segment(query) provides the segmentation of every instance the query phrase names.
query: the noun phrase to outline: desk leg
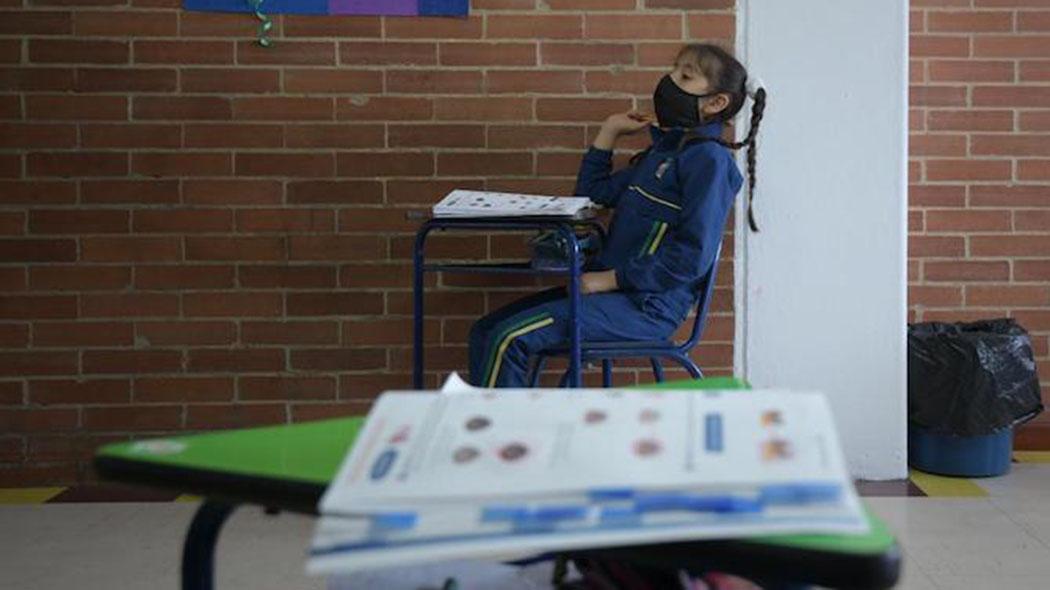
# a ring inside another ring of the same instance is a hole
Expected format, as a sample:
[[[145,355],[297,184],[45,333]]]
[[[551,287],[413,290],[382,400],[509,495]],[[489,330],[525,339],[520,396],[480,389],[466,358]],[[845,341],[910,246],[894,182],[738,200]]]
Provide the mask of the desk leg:
[[[569,316],[570,320],[569,379],[569,386],[577,388],[582,387],[581,370],[582,361],[581,356],[581,338],[579,320],[579,315],[581,304],[580,282],[581,268],[579,260],[580,250],[579,243],[571,227],[562,226],[563,235],[567,238],[569,247],[570,275],[569,293],[570,305]]]
[[[428,221],[418,230],[414,245],[413,262],[413,388],[422,391],[424,383],[424,303],[423,296],[424,283],[423,279],[425,256],[424,252],[426,238],[431,229],[431,225]]]
[[[198,509],[190,525],[183,547],[181,578],[183,590],[212,590],[214,586],[214,553],[220,530],[236,506],[205,500]]]

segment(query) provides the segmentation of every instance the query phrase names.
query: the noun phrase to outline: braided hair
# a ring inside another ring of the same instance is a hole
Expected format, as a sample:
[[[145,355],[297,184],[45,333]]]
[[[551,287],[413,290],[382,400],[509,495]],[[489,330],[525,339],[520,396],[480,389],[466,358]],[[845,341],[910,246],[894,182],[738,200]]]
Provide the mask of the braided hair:
[[[747,87],[748,75],[743,65],[725,49],[713,44],[688,44],[679,51],[676,61],[685,58],[689,59],[700,69],[711,84],[711,92],[722,92],[730,95],[730,102],[727,107],[703,123],[709,123],[717,121],[732,124],[732,120],[742,108],[748,95]],[[754,93],[749,132],[741,142],[732,142],[719,137],[707,137],[696,134],[694,130],[686,131],[678,145],[679,151],[691,143],[713,141],[731,150],[747,147],[747,167],[749,194],[748,209],[748,222],[751,230],[757,232],[758,228],[753,213],[753,203],[756,180],[755,170],[756,166],[757,135],[766,105],[766,90],[760,87]],[[640,160],[650,151],[651,147],[631,157],[632,166]]]

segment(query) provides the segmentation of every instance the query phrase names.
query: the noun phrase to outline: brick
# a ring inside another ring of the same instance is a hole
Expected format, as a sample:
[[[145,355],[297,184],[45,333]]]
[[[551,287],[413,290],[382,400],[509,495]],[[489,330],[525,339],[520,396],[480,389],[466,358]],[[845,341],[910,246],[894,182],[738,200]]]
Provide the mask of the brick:
[[[72,430],[76,428],[78,420],[77,410],[73,409],[0,409],[0,431],[7,433],[29,433],[63,431]]]
[[[175,69],[160,69],[154,68],[144,69],[122,68],[82,68],[77,71],[75,90],[79,92],[170,92],[176,90],[177,84],[177,78]]]
[[[909,185],[908,201],[912,206],[929,207],[964,207],[966,200],[966,187],[962,185]]]
[[[643,42],[638,44],[637,49],[637,65],[641,67],[659,67],[670,68],[678,54],[682,48],[682,42]]]
[[[975,236],[970,238],[970,249],[971,255],[984,257],[989,256],[1036,257],[1050,256],[1050,242],[1045,235],[997,235],[995,236]]]
[[[409,218],[410,210],[387,208],[350,208],[339,210],[339,229],[340,233],[355,232],[382,233],[395,232],[411,232],[418,228],[419,224],[418,219]]]
[[[135,96],[133,102],[132,110],[134,119],[191,120],[228,120],[232,118],[232,106],[229,98],[221,97],[193,96],[151,97],[147,96]]]
[[[987,206],[1000,207],[1019,206],[1050,207],[1050,189],[1044,186],[1016,185],[1005,186],[991,185],[971,186],[970,206]]]
[[[29,232],[37,234],[85,234],[108,233],[127,233],[129,225],[129,215],[127,211],[113,210],[98,210],[39,209],[30,211],[29,222]]]
[[[107,64],[121,64],[129,62],[130,52],[129,43],[122,41],[94,40],[50,39],[29,39],[28,43],[29,55],[29,60],[34,63]]]
[[[1019,281],[1050,281],[1050,260],[1016,260],[1014,263],[1014,280]]]
[[[29,329],[28,324],[22,323],[0,323],[0,348],[27,348],[29,344]],[[3,385],[0,385],[0,391],[3,391]],[[0,394],[0,401],[3,397],[2,392]]]
[[[137,233],[175,233],[179,234],[225,232],[233,228],[233,214],[230,210],[220,209],[181,209],[147,210],[135,210],[132,220],[132,229]]]
[[[1019,113],[1019,129],[1023,131],[1050,131],[1050,111],[1028,111]]]
[[[0,148],[24,149],[29,148],[71,148],[76,146],[76,127],[72,125],[63,125],[12,123],[8,124],[0,123]]]
[[[170,317],[179,315],[179,301],[177,296],[172,294],[138,293],[123,293],[121,294],[95,294],[81,295],[81,313],[83,317]]]
[[[413,152],[386,153],[380,152],[369,153],[339,152],[336,159],[336,175],[346,177],[414,176],[430,176],[434,174],[434,154]]]
[[[1013,112],[1006,110],[930,110],[927,115],[927,122],[931,131],[1013,131]]]
[[[460,188],[478,190],[484,190],[484,184],[478,180],[464,179],[401,180],[387,180],[387,203],[395,205],[407,205],[412,204],[431,205],[439,200],[455,189]]]
[[[321,209],[285,209],[246,209],[238,210],[236,214],[236,228],[238,232],[252,232],[256,233],[269,232],[287,233],[292,232],[329,232],[335,230],[335,217],[333,211]]]
[[[425,70],[421,69],[405,70],[387,69],[386,74],[386,92],[413,94],[477,94],[482,92],[482,74],[478,71],[454,70]]]
[[[22,204],[32,206],[71,203],[76,201],[76,183],[65,181],[52,181],[35,179],[31,181],[10,181],[0,180],[0,203],[5,205]]]
[[[604,43],[544,42],[540,46],[540,62],[545,65],[569,65],[592,66],[619,65],[630,65],[634,63],[635,57],[634,46],[626,43]]]
[[[389,39],[415,39],[420,38],[445,40],[450,39],[478,39],[482,37],[483,21],[482,16],[470,16],[466,18],[443,18],[409,17],[388,18],[384,19],[384,38]]]
[[[268,317],[279,316],[283,311],[283,301],[281,293],[268,292],[238,291],[230,292],[218,291],[220,292],[196,292],[183,294],[183,312],[186,317]]]
[[[126,154],[109,152],[94,152],[82,151],[80,152],[28,153],[26,163],[27,174],[31,176],[50,176],[67,177],[90,176],[117,176],[126,175],[128,171],[128,158]]]
[[[920,83],[927,82],[926,67],[923,60],[909,60],[909,84],[915,85]]]
[[[1050,12],[1042,11],[1019,11],[1017,14],[1017,31],[1036,31],[1043,32],[1050,31]]]
[[[300,265],[240,265],[238,269],[238,282],[241,287],[256,288],[323,288],[336,286],[336,268],[332,266]]]
[[[325,260],[342,261],[356,259],[372,259],[385,258],[385,243],[376,236],[320,236],[289,236],[289,260]]]
[[[967,88],[960,86],[911,86],[909,94],[909,104],[913,106],[957,106],[959,107],[966,106],[966,100]]]
[[[9,40],[0,40],[0,63],[21,63],[22,59],[22,44],[20,39],[11,39]]]
[[[19,406],[24,405],[23,383],[20,381],[2,381],[0,384],[0,405],[7,406]]]
[[[485,127],[481,125],[389,125],[389,147],[485,147]]]
[[[1050,311],[1044,310],[1018,310],[1013,313],[1013,317],[1024,327],[1028,330],[1036,332],[1041,332],[1050,331]],[[1045,362],[1040,362],[1037,370],[1045,376],[1047,367]]]
[[[932,32],[953,32],[968,33],[1009,31],[1013,31],[1013,13],[1005,11],[969,11],[956,10],[952,11],[931,11],[928,15],[928,29]]]
[[[134,344],[132,324],[127,322],[36,322],[33,327],[33,347],[71,347],[124,346]]]
[[[83,428],[88,431],[109,432],[142,431],[168,431],[177,429],[181,427],[183,408],[179,406],[144,405],[142,406],[128,406],[85,408],[83,418]]]
[[[950,261],[928,261],[924,263],[925,280],[933,282],[992,282],[1009,280],[1009,263],[1005,261],[984,261],[952,260]]]
[[[26,108],[27,118],[32,119],[61,120],[127,120],[127,99],[123,97],[111,96],[91,96],[39,95],[41,96],[26,96]]]
[[[331,349],[322,348],[318,349],[293,349],[290,353],[290,363],[292,368],[296,370],[329,371],[382,369],[386,367],[386,354],[384,349],[368,348],[339,348]]]
[[[465,176],[514,175],[530,175],[533,170],[533,158],[531,153],[525,152],[486,152],[468,152],[442,153],[438,154],[437,173],[442,176],[455,175]]]
[[[14,119],[18,120],[24,118],[22,106],[19,95],[9,95],[7,96],[0,96],[0,119]],[[15,155],[6,155],[0,165],[0,177],[20,177],[21,163],[19,156]]]
[[[230,180],[216,181],[196,181],[188,180],[183,182],[183,195],[187,204],[200,205],[274,205],[280,203],[282,189],[280,183],[276,181]]]
[[[198,322],[186,321],[176,321],[174,322],[139,322],[136,326],[136,340],[146,346],[216,345],[231,344],[236,341],[237,328],[233,322],[207,321]]]
[[[483,244],[484,236],[455,235],[439,235],[431,234],[426,241],[426,256],[430,259],[476,259],[483,254],[487,255],[487,249]],[[414,236],[404,236],[391,238],[390,258],[411,260],[415,241]]]
[[[584,26],[584,34],[587,39],[617,39],[628,40],[653,39],[677,39],[682,37],[682,21],[679,15],[673,14],[669,15],[659,14],[647,15],[641,14],[587,14]]]
[[[330,404],[320,403],[307,403],[293,404],[291,409],[293,422],[313,421],[351,416],[363,416],[367,414],[371,405],[370,401],[354,400]]]
[[[612,10],[633,10],[636,6],[635,0],[547,0],[546,3],[551,10],[557,11],[561,10],[574,11],[582,10],[587,11]]]
[[[281,125],[254,125],[242,123],[235,124],[189,124],[185,126],[184,134],[187,148],[212,148],[229,147],[252,148],[279,148],[285,146],[285,128]]]
[[[255,348],[247,349],[216,350],[212,349],[191,349],[188,353],[188,359],[187,370],[193,372],[225,372],[280,371],[285,368],[285,352],[281,349],[272,349]]]
[[[1042,286],[1000,285],[992,286],[967,285],[966,290],[966,305],[981,307],[1027,307],[1046,306],[1050,305],[1050,287]]]
[[[287,376],[265,377],[246,376],[238,378],[239,399],[246,400],[292,400],[335,399],[337,391],[335,377],[311,376]]]
[[[140,265],[135,268],[135,285],[136,289],[155,290],[211,289],[220,288],[232,288],[234,284],[234,267],[225,265],[201,265],[182,264],[178,265]]]
[[[382,32],[381,18],[377,16],[347,16],[341,15],[336,18],[326,15],[285,15],[284,20],[284,36],[289,37],[351,37],[355,38],[370,37],[380,37]]]
[[[948,286],[909,285],[908,290],[908,305],[921,305],[927,307],[958,307],[962,305],[963,299],[963,291],[962,287]]]
[[[167,204],[179,202],[179,180],[86,180],[81,182],[81,199],[82,203],[101,204]]]
[[[35,434],[27,437],[27,443],[26,456],[30,464],[36,464],[69,461],[77,461],[85,465],[90,463],[99,447],[106,444],[127,441],[127,436],[123,434],[86,435],[81,433],[62,433],[41,436]],[[55,481],[47,482],[53,485]]]
[[[339,287],[354,288],[411,288],[413,272],[411,264],[387,263],[354,263],[339,266]],[[435,275],[427,272],[424,276],[425,285],[433,286],[436,282]]]
[[[385,147],[385,129],[379,125],[348,125],[344,123],[335,124],[299,125],[286,125],[285,130],[287,148],[327,147],[341,149],[364,148],[370,147],[377,148]]]
[[[964,232],[968,233],[998,231],[1009,231],[1011,227],[1011,215],[1009,211],[986,210],[927,210],[926,215],[926,232]]]
[[[0,86],[7,91],[52,91],[65,92],[72,91],[75,86],[75,72],[74,68],[42,67],[27,67],[20,64],[16,67],[8,68],[0,68]]]
[[[493,39],[506,38],[529,39],[577,39],[583,37],[583,18],[579,15],[547,15],[537,14],[525,15],[503,14],[492,14],[487,16],[486,37]]]
[[[1050,37],[1043,35],[1030,35],[1012,34],[1008,35],[986,35],[974,37],[974,57],[1009,57],[1014,58],[1033,57],[1038,58],[1050,55]]]
[[[182,146],[182,129],[177,125],[137,124],[121,125],[81,125],[81,146],[88,148],[178,148]]]
[[[244,26],[243,15],[235,13],[196,12],[184,11],[179,13],[179,21],[180,35],[184,37],[229,37],[244,38]],[[270,34],[277,36],[282,32],[284,19],[273,19],[274,27]]]
[[[25,233],[26,219],[26,214],[22,211],[0,211],[0,235],[21,235]]]
[[[92,373],[105,374],[121,373],[126,374],[168,372],[180,371],[182,366],[182,353],[174,350],[114,350],[86,350],[82,352],[83,373],[88,374]]]
[[[75,351],[63,351],[49,352],[39,351],[25,352],[19,351],[17,352],[0,352],[0,375],[19,378],[30,375],[46,375],[50,374],[65,375],[77,372],[77,359]]]
[[[1042,181],[1050,180],[1050,159],[1044,160],[1019,160],[1017,166],[1017,179],[1023,181]]]
[[[125,379],[89,379],[85,380],[55,379],[53,380],[30,380],[28,386],[30,403],[37,405],[78,404],[115,404],[128,403],[130,399],[130,382]]]
[[[179,376],[177,377],[137,377],[134,381],[134,401],[139,402],[189,402],[232,401],[234,397],[234,379],[226,377],[199,377]]]
[[[972,93],[972,105],[976,107],[993,107],[998,108],[1021,107],[1050,108],[1050,93],[1047,93],[1045,87],[1035,86],[974,86]]]
[[[451,66],[484,66],[488,65],[505,66],[535,66],[537,62],[537,45],[533,43],[479,43],[462,42],[458,43],[440,43],[439,48],[439,60],[442,65]]]
[[[81,260],[95,262],[141,262],[172,261],[181,260],[180,239],[175,237],[89,237],[81,239]]]
[[[433,118],[433,101],[429,98],[402,97],[382,96],[382,97],[362,95],[345,99],[336,99],[336,119],[343,120],[379,121],[396,120],[427,120]]]
[[[910,235],[908,241],[908,255],[912,258],[929,258],[933,257],[944,258],[962,258],[965,254],[965,242],[963,237],[929,236]]]
[[[912,58],[933,57],[955,57],[966,58],[970,56],[970,39],[966,36],[928,35],[919,35],[911,34],[909,40],[909,53]]]
[[[437,43],[428,42],[376,42],[340,41],[338,48],[340,64],[347,65],[437,65]]]
[[[71,261],[76,260],[76,241],[69,239],[0,239],[0,262],[40,262]]]
[[[323,203],[344,204],[374,204],[383,202],[383,185],[380,181],[350,180],[329,181],[321,180],[311,180],[297,181],[293,180],[287,183],[287,202],[291,204],[319,204]]]
[[[542,176],[575,176],[580,164],[580,154],[577,152],[542,152],[537,154],[537,159],[536,174]]]
[[[1009,161],[995,160],[953,159],[931,159],[926,162],[926,178],[930,181],[985,181],[1008,180],[1011,175],[1011,165]]]
[[[510,70],[489,70],[486,75],[486,89],[488,94],[518,94],[522,93],[539,94],[577,94],[583,92],[583,72],[575,71]]]
[[[976,155],[1023,156],[1050,156],[1050,133],[1041,135],[972,135],[971,140],[971,154]]]
[[[428,291],[424,298],[424,310],[426,315],[457,316],[470,316],[476,318],[485,312],[483,292],[446,291]],[[387,314],[412,316],[413,311],[412,294],[405,292],[388,292]]]
[[[913,157],[927,156],[962,157],[967,155],[967,138],[963,135],[935,134],[911,134],[909,142],[909,155]]]
[[[279,71],[275,69],[252,69],[248,70],[236,68],[181,68],[181,91],[195,93],[233,93],[237,94],[266,93],[275,93],[280,91],[280,84]]]
[[[312,292],[292,292],[287,295],[287,316],[338,316],[379,314],[383,313],[383,298],[381,293],[357,292],[316,293]]]
[[[1050,60],[1027,60],[1019,62],[1019,76],[1021,81],[1027,82],[1050,81]]]
[[[159,177],[204,176],[222,176],[230,174],[232,170],[232,159],[230,155],[225,153],[191,152],[183,150],[175,152],[160,152],[138,153],[132,154],[132,174]]]
[[[584,82],[588,93],[604,93],[631,94],[651,96],[654,89],[663,73],[646,70],[623,70],[614,72],[604,71],[588,71]]]
[[[202,64],[234,64],[234,43],[227,41],[208,41],[184,40],[176,41],[136,40],[133,47],[133,62],[137,64],[175,64],[179,65]]]
[[[410,372],[392,374],[388,373],[378,374],[341,374],[339,380],[339,399],[371,400],[384,391],[391,390],[412,388],[412,376]]]
[[[591,121],[598,122],[603,121],[612,114],[629,111],[632,107],[632,100],[625,98],[539,98],[536,102],[536,118],[540,121],[565,121],[575,123],[582,121]]]
[[[472,0],[471,7],[475,9],[488,10],[534,10],[536,7],[536,0]]]
[[[468,366],[467,348],[463,346],[446,347],[442,346],[427,346],[425,359],[427,368],[432,370],[449,371],[461,371]],[[391,370],[402,370],[411,369],[411,354],[396,354],[392,357]]]
[[[175,12],[126,12],[121,14],[119,18],[114,18],[114,14],[107,12],[80,12],[74,13],[74,34],[78,36],[125,37],[157,37],[174,36],[177,32],[177,21]]]
[[[342,335],[343,343],[355,346],[386,346],[391,345],[410,346],[413,341],[413,320],[409,318],[386,318],[382,319],[370,319],[359,321],[343,322]],[[437,319],[427,320],[424,329],[424,341],[428,343],[440,343],[440,324]]]
[[[5,11],[4,18],[0,23],[0,35],[64,35],[73,33],[71,13],[54,11]]]
[[[1012,82],[1015,77],[1015,66],[1013,61],[985,61],[968,59],[966,60],[929,60],[929,74],[931,82]]]
[[[10,266],[8,267],[0,267],[0,290],[9,292],[26,290],[27,283],[26,278],[26,267],[20,266]]]
[[[287,420],[285,404],[250,404],[210,405],[191,405],[187,407],[187,413],[186,424],[187,428],[206,430],[242,428],[254,426],[284,424]]]
[[[194,236],[186,238],[186,260],[280,260],[286,258],[286,250],[285,239],[278,237],[205,237]]]
[[[470,120],[487,122],[512,120],[519,121],[530,121],[533,116],[532,100],[527,98],[491,97],[480,98],[466,97],[455,98],[437,98],[434,103],[434,116],[439,120]]]
[[[312,41],[308,42],[288,40],[283,40],[279,43],[275,43],[269,47],[261,47],[256,41],[239,41],[236,45],[236,59],[238,64],[257,65],[336,65],[336,43],[329,41]]]
[[[1041,210],[1018,210],[1014,211],[1014,229],[1018,231],[1050,231],[1050,209],[1043,209]]]
[[[241,326],[241,339],[244,344],[287,344],[291,345],[306,344],[337,344],[339,340],[338,324],[333,321],[268,322],[254,321],[244,321]]]
[[[317,94],[377,93],[383,92],[383,72],[374,70],[352,70],[341,68],[323,69],[319,68],[307,69],[299,69],[287,68],[284,74],[284,91],[290,93]]]
[[[736,17],[732,14],[689,14],[687,18],[686,27],[686,36],[692,40],[697,39],[720,40],[731,40],[735,38],[736,28]]]
[[[252,152],[237,154],[235,165],[236,174],[245,176],[314,177],[329,176],[333,175],[335,163],[330,153],[273,153]]]

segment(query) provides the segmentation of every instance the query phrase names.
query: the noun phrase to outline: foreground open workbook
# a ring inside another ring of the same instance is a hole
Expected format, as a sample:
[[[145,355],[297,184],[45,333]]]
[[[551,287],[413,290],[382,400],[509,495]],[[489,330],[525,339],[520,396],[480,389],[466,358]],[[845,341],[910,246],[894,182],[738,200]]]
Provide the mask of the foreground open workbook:
[[[336,573],[449,559],[489,558],[581,548],[748,536],[772,533],[866,533],[867,523],[846,470],[827,401],[817,393],[775,391],[527,390],[473,390],[454,393],[390,392],[379,397],[355,444],[319,505],[322,515],[313,542],[308,568],[311,573]]]

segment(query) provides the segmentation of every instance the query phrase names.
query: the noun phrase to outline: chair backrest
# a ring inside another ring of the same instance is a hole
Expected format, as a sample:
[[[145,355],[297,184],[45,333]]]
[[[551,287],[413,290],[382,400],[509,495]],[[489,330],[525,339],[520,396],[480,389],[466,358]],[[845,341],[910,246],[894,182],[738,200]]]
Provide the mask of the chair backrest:
[[[722,246],[721,239],[716,250],[716,254],[709,270],[701,279],[694,323],[689,338],[678,347],[686,351],[692,348],[699,342],[703,332],[710,303],[713,297]]]

